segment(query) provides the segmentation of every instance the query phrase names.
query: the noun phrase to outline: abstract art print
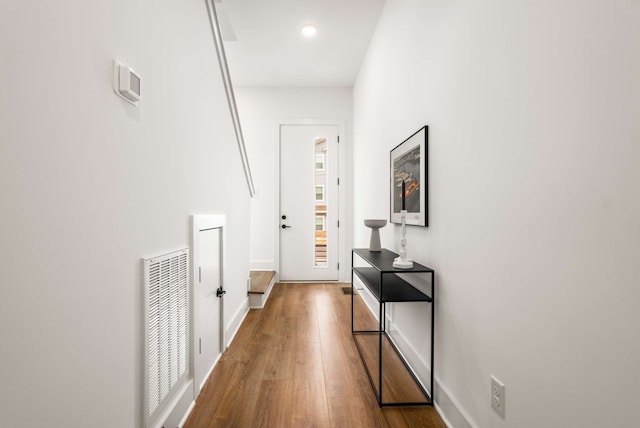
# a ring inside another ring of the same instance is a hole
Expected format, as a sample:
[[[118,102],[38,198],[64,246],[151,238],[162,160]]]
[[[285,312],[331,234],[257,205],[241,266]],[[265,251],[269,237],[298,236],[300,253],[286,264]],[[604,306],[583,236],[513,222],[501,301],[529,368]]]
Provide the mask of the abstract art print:
[[[404,187],[405,210],[407,210],[406,225],[428,226],[428,187],[427,176],[428,154],[428,126],[424,126],[390,151],[390,179],[391,183],[390,218],[391,223],[401,223],[402,195]]]

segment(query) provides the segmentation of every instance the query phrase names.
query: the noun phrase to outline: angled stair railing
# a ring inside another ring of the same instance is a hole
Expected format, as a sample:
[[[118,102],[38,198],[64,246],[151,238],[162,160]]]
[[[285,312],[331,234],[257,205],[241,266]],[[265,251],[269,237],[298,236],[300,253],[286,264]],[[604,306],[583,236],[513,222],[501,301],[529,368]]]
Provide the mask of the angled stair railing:
[[[216,0],[205,0],[207,8],[218,59],[224,84],[229,107],[232,118],[237,143],[249,191],[251,197],[255,197],[256,193],[245,145],[234,93],[227,62],[219,23],[214,2]]]

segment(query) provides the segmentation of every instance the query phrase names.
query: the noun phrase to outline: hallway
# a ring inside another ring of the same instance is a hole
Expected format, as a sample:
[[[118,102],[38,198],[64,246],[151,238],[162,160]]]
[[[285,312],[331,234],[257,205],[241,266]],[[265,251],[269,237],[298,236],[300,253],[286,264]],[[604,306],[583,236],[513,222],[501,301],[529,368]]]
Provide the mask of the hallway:
[[[350,333],[350,295],[342,293],[341,287],[349,284],[329,283],[304,284],[280,283],[275,286],[264,309],[250,311],[234,340],[215,368],[184,428],[243,427],[423,427],[445,428],[444,424],[433,407],[398,408],[379,408]],[[356,299],[356,322],[359,327],[369,324],[375,329],[376,322],[360,299]]]

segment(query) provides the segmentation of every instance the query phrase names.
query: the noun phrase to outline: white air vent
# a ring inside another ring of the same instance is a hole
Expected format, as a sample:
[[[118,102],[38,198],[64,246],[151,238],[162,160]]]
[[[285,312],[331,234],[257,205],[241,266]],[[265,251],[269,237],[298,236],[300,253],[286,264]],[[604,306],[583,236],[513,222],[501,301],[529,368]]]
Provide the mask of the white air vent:
[[[173,253],[149,259],[144,259],[145,291],[145,328],[146,334],[145,383],[145,412],[146,426],[149,427],[155,424],[180,384],[185,380],[188,372],[188,322],[189,318],[188,307],[188,248]]]

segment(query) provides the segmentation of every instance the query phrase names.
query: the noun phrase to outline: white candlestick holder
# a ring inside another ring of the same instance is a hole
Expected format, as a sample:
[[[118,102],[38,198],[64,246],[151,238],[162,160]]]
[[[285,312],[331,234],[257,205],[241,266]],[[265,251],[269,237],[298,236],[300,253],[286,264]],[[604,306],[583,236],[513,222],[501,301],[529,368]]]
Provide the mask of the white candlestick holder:
[[[406,218],[407,210],[401,210],[401,233],[400,246],[399,257],[395,258],[393,264],[393,268],[404,269],[409,269],[413,268],[413,260],[406,258],[407,253],[406,248],[407,239],[406,238]]]

